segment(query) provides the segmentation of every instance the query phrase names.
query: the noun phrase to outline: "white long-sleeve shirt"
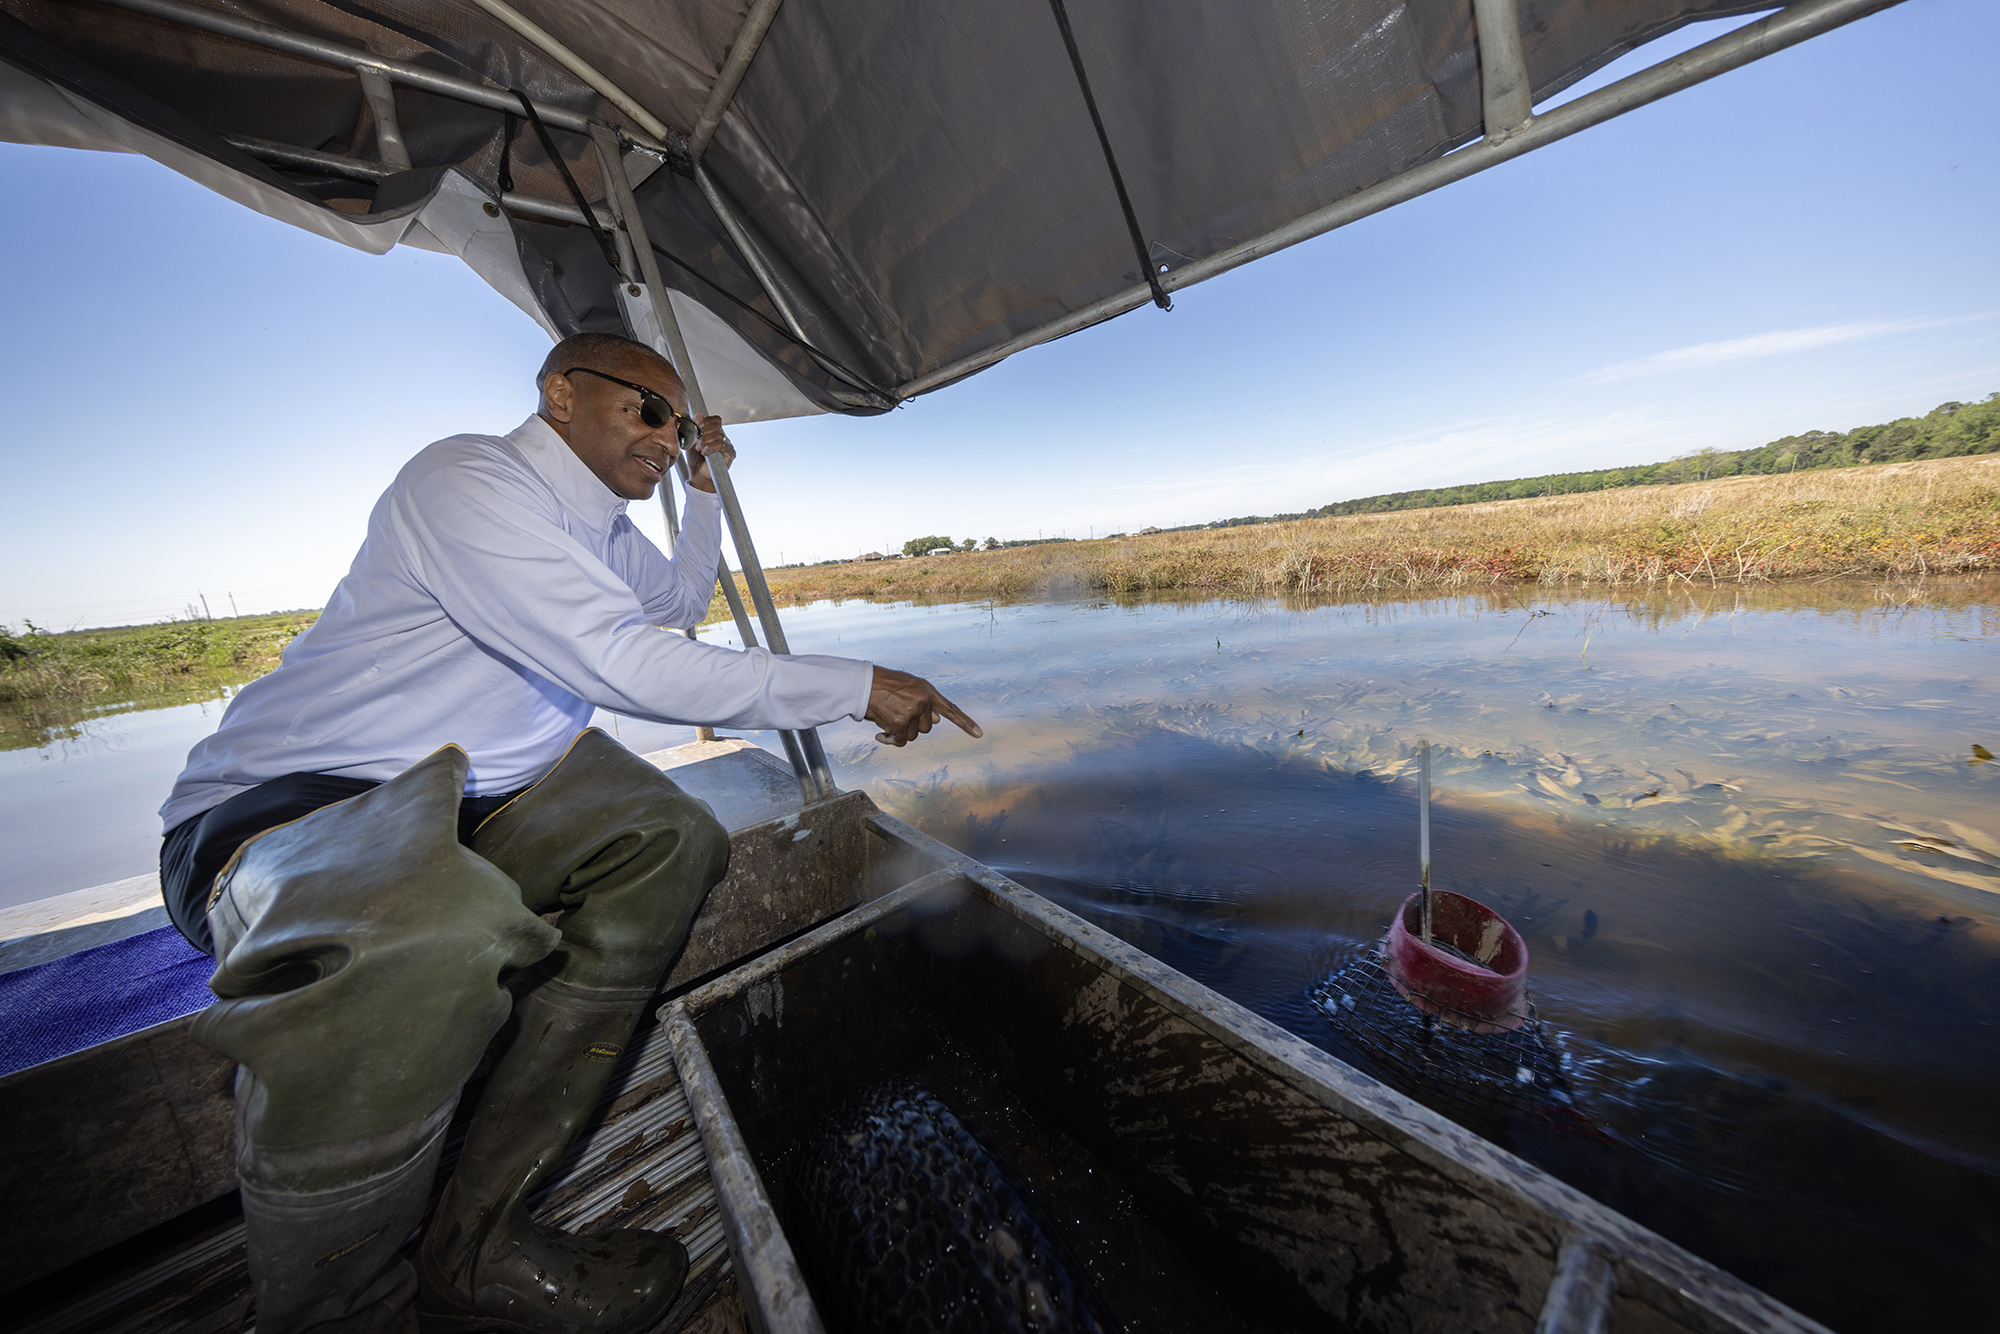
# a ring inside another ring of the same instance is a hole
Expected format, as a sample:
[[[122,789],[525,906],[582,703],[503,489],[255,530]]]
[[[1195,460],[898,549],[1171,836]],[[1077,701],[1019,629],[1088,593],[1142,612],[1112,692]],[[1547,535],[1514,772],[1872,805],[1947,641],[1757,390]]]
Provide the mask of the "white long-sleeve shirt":
[[[249,787],[297,771],[387,780],[445,744],[457,743],[471,756],[467,796],[525,788],[551,767],[597,706],[652,721],[768,729],[808,727],[866,713],[872,665],[844,658],[723,649],[663,629],[699,624],[710,602],[720,550],[719,503],[708,493],[688,491],[684,526],[671,562],[625,516],[627,503],[605,486],[538,415],[504,437],[461,435],[430,444],[406,465],[371,513],[366,540],[318,621],[288,646],[277,669],[238,692],[215,733],[195,746],[160,815],[167,830]]]

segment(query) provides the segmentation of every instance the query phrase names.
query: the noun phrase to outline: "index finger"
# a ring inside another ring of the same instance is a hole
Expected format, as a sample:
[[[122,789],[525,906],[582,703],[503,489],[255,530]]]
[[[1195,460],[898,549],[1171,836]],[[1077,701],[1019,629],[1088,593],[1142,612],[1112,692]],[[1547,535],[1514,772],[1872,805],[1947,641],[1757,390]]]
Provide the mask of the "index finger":
[[[979,725],[933,687],[932,693],[936,710],[951,721],[969,735],[975,738],[983,738],[983,731]]]

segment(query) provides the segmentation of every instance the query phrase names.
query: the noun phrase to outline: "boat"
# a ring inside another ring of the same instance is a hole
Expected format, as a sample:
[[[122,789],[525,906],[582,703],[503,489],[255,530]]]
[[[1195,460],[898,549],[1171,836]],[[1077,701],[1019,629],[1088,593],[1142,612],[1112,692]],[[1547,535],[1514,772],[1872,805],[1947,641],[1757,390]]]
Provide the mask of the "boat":
[[[826,1329],[780,1214],[786,1154],[808,1124],[853,1092],[890,1073],[924,1076],[1015,1162],[1044,1165],[1029,1177],[1051,1211],[1087,1222],[1072,1238],[1113,1306],[1141,1304],[1161,1328],[1490,1330],[1815,1331],[1821,1326],[1011,880],[880,811],[863,792],[805,805],[782,762],[744,741],[699,742],[651,757],[731,826],[732,868],[703,910],[650,1032],[632,1047],[593,1124],[534,1207],[539,1219],[578,1230],[605,1224],[671,1229],[691,1251],[693,1276],[664,1328]],[[240,1219],[233,1210],[231,1067],[173,1019],[0,1078],[0,1124],[8,1128],[0,1235],[11,1256],[23,1333],[249,1329],[251,1316]],[[1161,1296],[1205,1322],[1159,1325]]]
[[[619,327],[672,359],[698,412],[737,422],[828,412],[875,415],[1042,344],[1471,175],[1887,7],[1895,0],[1800,0],[1660,64],[1537,114],[1533,106],[1638,45],[1691,21],[1745,12],[1740,0],[1616,0],[1524,14],[1513,0],[1426,7],[1362,0],[1292,12],[1092,6],[876,7],[839,14],[779,0],[632,5],[495,0],[83,0],[0,12],[0,138],[144,154],[264,214],[376,254],[402,243],[456,254],[552,335]],[[788,1210],[787,1156],[814,1119],[883,1075],[921,1076],[1020,1173],[1120,1318],[1163,1328],[1798,1332],[1821,1328],[1782,1304],[840,787],[817,736],[783,735],[786,758],[712,735],[654,758],[730,827],[733,859],[589,1129],[534,1208],[555,1225],[671,1228],[695,1263],[666,1329],[827,1329],[825,1279],[809,1275]],[[239,1330],[253,1320],[234,1193],[228,1065],[189,1040],[184,1014],[104,1032],[0,1078],[0,1173],[11,1323],[28,1330]],[[133,940],[168,941],[128,902],[18,935],[14,978],[86,980]],[[749,604],[719,570],[743,643],[787,647],[733,481],[713,468]]]

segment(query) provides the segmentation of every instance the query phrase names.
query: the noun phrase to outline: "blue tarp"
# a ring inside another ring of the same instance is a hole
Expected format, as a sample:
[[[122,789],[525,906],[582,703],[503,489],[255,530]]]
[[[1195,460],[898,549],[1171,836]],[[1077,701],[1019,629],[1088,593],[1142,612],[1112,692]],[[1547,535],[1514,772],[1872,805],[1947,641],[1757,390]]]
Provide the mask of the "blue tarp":
[[[0,976],[0,1075],[8,1074],[200,1010],[215,999],[205,986],[215,963],[188,943],[170,926]]]

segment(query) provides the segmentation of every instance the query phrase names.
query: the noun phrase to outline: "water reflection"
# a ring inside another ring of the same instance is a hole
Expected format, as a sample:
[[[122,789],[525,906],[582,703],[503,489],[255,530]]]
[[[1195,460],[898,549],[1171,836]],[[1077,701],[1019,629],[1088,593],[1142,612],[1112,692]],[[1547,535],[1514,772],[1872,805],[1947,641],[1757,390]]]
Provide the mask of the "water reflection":
[[[0,845],[7,853],[0,871],[0,908],[144,874],[156,866],[161,842],[157,811],[184,762],[188,748],[216,727],[227,701],[204,693],[196,701],[151,708],[137,702],[54,719],[36,737],[38,745],[0,748]]]
[[[60,694],[0,703],[0,751],[41,750],[63,757],[95,753],[117,745],[121,731],[116,720],[126,715],[151,712],[210,701],[226,702],[254,674],[241,672],[210,672],[184,680],[171,680],[109,695]]]
[[[1991,1257],[2000,1234],[2000,926],[1995,765],[1966,763],[2000,714],[1992,652],[2000,621],[1991,583],[1920,605],[1883,602],[1878,587],[1759,590],[1642,599],[1502,598],[1343,608],[1073,604],[986,608],[822,608],[793,617],[795,646],[875,657],[930,674],[987,726],[987,743],[944,737],[900,753],[873,746],[859,726],[829,732],[840,773],[889,808],[1348,1060],[1368,1063],[1313,1006],[1313,986],[1379,935],[1415,880],[1414,745],[1426,737],[1444,749],[1435,835],[1439,881],[1506,912],[1530,944],[1534,999],[1561,1041],[1580,1119],[1516,1113],[1480,1130],[1839,1330],[1964,1324],[2000,1299]]]
[[[2000,885],[2000,765],[1979,761],[1973,745],[2000,742],[1999,585],[1969,580],[1917,605],[1880,602],[1881,585],[1704,590],[1641,598],[1495,596],[1301,609],[1237,604],[920,609],[826,608],[796,616],[807,634],[823,616],[847,651],[917,652],[989,726],[989,743],[887,753],[858,736],[839,757],[860,778],[902,792],[932,784],[941,757],[950,787],[1031,776],[1052,759],[1158,730],[1256,749],[1289,769],[1334,768],[1398,781],[1413,776],[1417,742],[1434,742],[1441,789],[1511,816],[1535,812],[1640,837],[1699,841],[1729,852],[1882,867],[1897,881],[1936,887],[1958,905],[1982,904]]]
[[[2000,1117],[2000,769],[1971,748],[2000,751],[2000,580],[1908,586],[1818,584],[1612,597],[1519,592],[1370,606],[1192,603],[913,607],[823,605],[786,614],[793,648],[868,658],[929,675],[987,727],[984,742],[941,731],[905,751],[878,747],[863,723],[826,729],[841,781],[1342,1057],[1366,1064],[1313,1007],[1313,986],[1379,935],[1415,879],[1414,746],[1438,747],[1437,880],[1504,911],[1529,942],[1533,998],[1559,1037],[1581,1121],[1515,1115],[1481,1129],[1609,1203],[1841,1330],[1981,1326],[2000,1304]],[[157,848],[156,808],[186,750],[221,713],[214,703],[45,727],[39,749],[0,756],[0,819],[18,900],[61,867],[68,890],[145,870]],[[687,739],[689,730],[603,719],[642,752]],[[120,869],[88,876],[75,870],[115,853]]]

